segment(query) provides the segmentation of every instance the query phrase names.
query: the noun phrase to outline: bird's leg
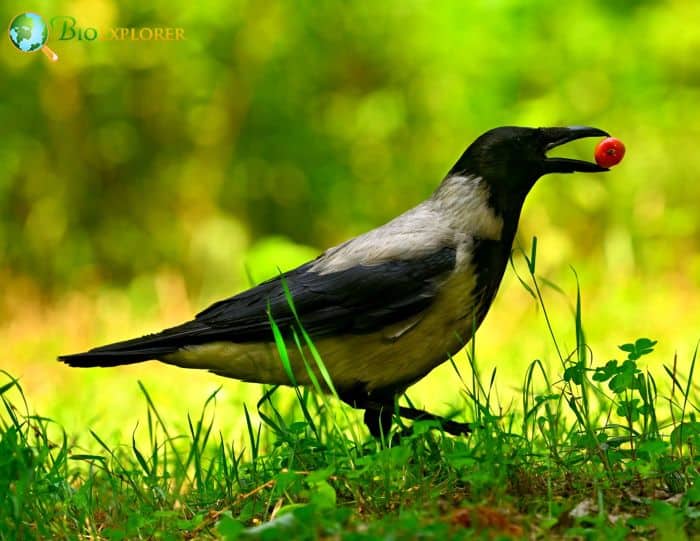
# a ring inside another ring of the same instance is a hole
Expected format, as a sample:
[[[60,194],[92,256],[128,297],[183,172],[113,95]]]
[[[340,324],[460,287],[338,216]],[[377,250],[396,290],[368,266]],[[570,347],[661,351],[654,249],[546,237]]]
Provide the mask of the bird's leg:
[[[400,406],[398,408],[398,415],[405,418],[418,421],[425,420],[437,421],[445,432],[456,436],[461,435],[466,435],[472,432],[472,424],[457,422],[419,409]]]
[[[469,423],[458,422],[412,407],[397,406],[395,396],[387,395],[380,397],[371,397],[367,394],[353,393],[341,395],[341,399],[353,407],[359,409],[365,409],[364,421],[372,436],[380,440],[387,437],[391,428],[394,415],[416,421],[423,420],[436,421],[445,432],[456,436],[470,434],[473,428]],[[404,431],[404,435],[410,432],[410,427],[408,432]]]
[[[386,404],[379,404],[366,408],[364,416],[364,421],[372,436],[380,440],[387,437],[391,428],[393,413],[393,406]]]

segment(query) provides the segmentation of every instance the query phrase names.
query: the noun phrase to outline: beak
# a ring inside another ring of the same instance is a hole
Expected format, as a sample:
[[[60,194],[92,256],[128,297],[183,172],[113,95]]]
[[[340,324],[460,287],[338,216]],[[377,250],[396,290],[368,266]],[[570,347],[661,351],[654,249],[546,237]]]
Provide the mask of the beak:
[[[564,144],[581,138],[590,137],[606,137],[610,135],[606,132],[597,128],[581,126],[574,126],[570,127],[539,128],[544,145],[543,151],[546,152],[554,148]],[[584,172],[602,172],[609,171],[609,169],[590,162],[566,158],[549,158],[545,157],[544,162],[545,173],[563,173]]]

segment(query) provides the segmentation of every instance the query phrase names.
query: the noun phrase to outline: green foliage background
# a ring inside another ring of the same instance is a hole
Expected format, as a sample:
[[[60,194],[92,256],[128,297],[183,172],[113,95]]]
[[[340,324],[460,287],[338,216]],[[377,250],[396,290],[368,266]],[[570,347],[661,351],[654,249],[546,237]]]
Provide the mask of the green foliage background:
[[[609,174],[547,177],[533,190],[523,214],[520,237],[525,246],[534,234],[540,238],[540,271],[551,280],[571,287],[570,264],[576,268],[594,317],[592,337],[608,345],[657,331],[662,353],[693,346],[700,318],[700,182],[700,106],[700,3],[693,1],[486,1],[282,2],[86,1],[29,2],[9,0],[0,9],[4,21],[32,9],[47,19],[67,14],[106,37],[113,26],[184,27],[184,42],[60,41],[56,26],[48,42],[61,58],[52,64],[41,54],[20,54],[6,38],[0,48],[0,255],[2,337],[10,346],[10,368],[48,367],[57,353],[172,325],[209,302],[247,286],[246,263],[257,281],[387,220],[428,196],[468,143],[485,130],[500,125],[593,125],[607,130],[627,143],[627,159]],[[491,315],[500,330],[486,328],[486,351],[515,352],[524,333],[535,313],[520,290],[517,297],[510,275]],[[592,159],[593,141],[575,143],[566,153]]]

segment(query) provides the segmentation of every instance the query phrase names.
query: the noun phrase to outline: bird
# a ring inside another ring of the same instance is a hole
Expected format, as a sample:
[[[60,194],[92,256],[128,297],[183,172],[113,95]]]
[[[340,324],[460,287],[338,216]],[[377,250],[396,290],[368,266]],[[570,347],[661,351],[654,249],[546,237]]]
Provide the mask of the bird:
[[[90,349],[86,352],[59,356],[59,360],[73,367],[110,367],[155,360],[185,368],[204,369],[224,377],[263,384],[312,386],[314,379],[353,408],[364,410],[364,421],[372,436],[383,439],[390,431],[395,417],[435,420],[449,434],[468,434],[472,425],[454,421],[411,407],[398,406],[398,396],[440,364],[446,362],[469,342],[485,317],[495,297],[510,258],[522,207],[529,192],[539,178],[550,173],[599,173],[610,169],[587,161],[546,155],[550,150],[580,138],[609,136],[604,130],[588,126],[540,127],[503,126],[486,131],[469,145],[430,197],[387,223],[329,249],[311,261],[204,309],[190,321],[152,334]],[[333,385],[316,376],[298,341],[303,332],[310,339]],[[279,341],[286,343],[287,361],[281,360]]]

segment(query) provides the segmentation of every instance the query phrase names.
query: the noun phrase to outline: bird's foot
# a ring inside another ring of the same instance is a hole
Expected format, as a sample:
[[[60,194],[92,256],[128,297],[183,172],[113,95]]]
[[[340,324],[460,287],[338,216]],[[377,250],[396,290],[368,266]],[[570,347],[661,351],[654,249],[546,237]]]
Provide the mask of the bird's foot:
[[[455,421],[421,410],[415,408],[399,407],[398,415],[401,417],[417,421],[435,421],[438,425],[434,429],[441,429],[445,432],[455,436],[468,435],[473,431],[473,426],[469,423],[464,423]]]
[[[457,436],[470,434],[473,429],[472,424],[459,422],[432,414],[428,412],[414,408],[410,408],[401,406],[396,412],[400,417],[416,421],[434,421],[438,424],[433,428],[441,430],[449,434]],[[391,428],[394,412],[394,408],[389,405],[372,405],[367,407],[364,416],[364,420],[371,434],[377,439],[384,440],[388,437]],[[412,427],[408,427],[397,433],[399,438],[408,436],[413,433]]]

